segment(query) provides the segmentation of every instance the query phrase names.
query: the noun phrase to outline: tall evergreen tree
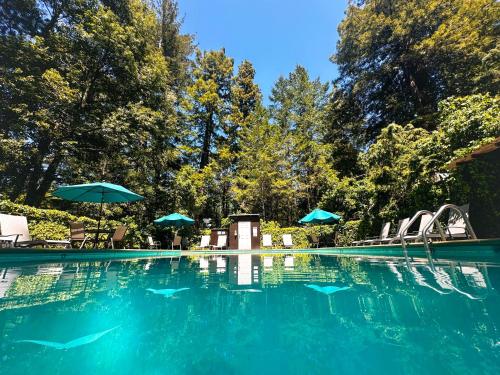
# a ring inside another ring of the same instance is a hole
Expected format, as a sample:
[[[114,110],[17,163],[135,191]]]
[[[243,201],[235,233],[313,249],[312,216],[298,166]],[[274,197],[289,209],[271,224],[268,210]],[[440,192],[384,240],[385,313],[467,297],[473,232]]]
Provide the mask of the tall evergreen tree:
[[[226,136],[228,119],[231,109],[231,84],[233,76],[233,59],[226,56],[224,49],[217,51],[197,52],[193,74],[193,83],[187,88],[188,96],[186,102],[186,107],[189,114],[189,120],[194,130],[194,145],[200,149],[199,158],[199,164],[200,170],[208,165],[211,155],[220,139]]]
[[[254,81],[255,75],[255,70],[251,62],[244,60],[238,68],[238,72],[233,81],[231,98],[232,104],[230,120],[231,124],[228,135],[230,148],[234,152],[238,151],[240,142],[239,133],[246,124],[249,117],[256,109],[262,99],[262,95],[258,86]]]
[[[289,203],[294,199],[293,183],[288,173],[290,169],[289,161],[286,156],[286,150],[283,146],[280,128],[276,124],[271,124],[266,110],[258,103],[256,110],[248,116],[246,125],[241,132],[241,150],[239,154],[239,162],[233,188],[235,198],[242,212],[261,213],[263,220],[277,220],[287,224],[291,219]]]
[[[292,206],[295,214],[299,215],[314,208],[318,203],[325,185],[325,177],[334,172],[331,167],[331,147],[324,143],[325,129],[324,115],[328,99],[328,84],[321,83],[319,79],[311,80],[306,70],[298,65],[295,70],[286,78],[280,77],[272,91],[270,109],[273,121],[281,130],[283,144],[286,149],[286,156],[290,163],[291,169],[289,173],[296,191],[294,204]]]
[[[179,19],[179,12],[177,0],[152,0],[153,7],[158,15],[160,27],[160,43],[162,50],[167,62],[173,85],[177,94],[179,95],[183,94],[185,89],[189,83],[191,62],[189,57],[194,51],[193,36],[188,34],[181,34],[182,20]]]
[[[340,74],[339,83],[352,102],[359,103],[361,110],[358,120],[364,121],[369,140],[373,140],[383,127],[392,122],[401,123],[412,121],[415,126],[433,129],[436,123],[434,117],[439,102],[449,96],[491,91],[498,92],[499,87],[498,60],[498,29],[497,24],[500,14],[500,4],[494,0],[452,0],[448,1],[434,0],[413,1],[403,0],[365,0],[349,4],[345,18],[339,26],[340,38],[332,61],[338,64]]]

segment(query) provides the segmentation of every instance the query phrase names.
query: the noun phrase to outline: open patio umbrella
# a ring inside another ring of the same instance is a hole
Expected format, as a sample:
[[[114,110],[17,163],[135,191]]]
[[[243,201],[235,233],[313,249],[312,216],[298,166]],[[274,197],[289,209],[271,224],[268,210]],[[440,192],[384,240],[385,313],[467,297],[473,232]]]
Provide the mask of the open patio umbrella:
[[[336,222],[342,218],[340,216],[317,208],[299,220],[299,223],[304,224],[328,224]]]
[[[103,207],[103,203],[120,203],[137,201],[145,198],[119,185],[103,182],[99,182],[95,183],[84,184],[64,186],[57,189],[52,195],[71,201],[100,203],[99,217],[95,242],[97,244]]]
[[[172,213],[172,214],[165,216],[162,217],[158,219],[154,220],[154,223],[161,226],[170,226],[178,228],[183,227],[181,226],[193,225],[195,221],[192,219],[181,214],[177,213]]]
[[[317,208],[302,218],[298,223],[305,224],[330,224],[338,221],[342,218],[340,216]],[[319,240],[317,240],[317,247],[319,247]]]

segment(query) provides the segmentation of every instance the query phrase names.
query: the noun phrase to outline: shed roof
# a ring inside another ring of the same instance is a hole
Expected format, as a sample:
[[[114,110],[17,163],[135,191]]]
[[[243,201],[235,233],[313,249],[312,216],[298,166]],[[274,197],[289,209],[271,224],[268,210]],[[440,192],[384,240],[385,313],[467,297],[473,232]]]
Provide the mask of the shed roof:
[[[232,214],[234,215],[229,215],[229,218],[233,221],[241,221],[245,220],[246,221],[259,221],[260,217],[260,215],[258,214]]]
[[[469,155],[453,160],[448,164],[448,168],[453,169],[459,165],[471,162],[479,158],[487,157],[488,154],[500,152],[500,137],[497,137],[495,140],[480,147],[473,151]]]

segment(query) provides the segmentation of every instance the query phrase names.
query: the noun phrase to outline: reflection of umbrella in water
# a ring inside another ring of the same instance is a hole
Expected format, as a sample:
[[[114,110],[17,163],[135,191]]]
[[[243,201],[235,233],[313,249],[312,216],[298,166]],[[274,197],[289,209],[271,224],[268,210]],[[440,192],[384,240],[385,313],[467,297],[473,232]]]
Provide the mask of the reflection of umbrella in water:
[[[82,184],[76,185],[62,186],[55,191],[53,195],[66,200],[82,202],[100,203],[100,207],[97,230],[95,241],[95,247],[97,244],[103,208],[103,203],[121,203],[137,201],[145,198],[119,185],[103,182],[99,182],[97,183]]]

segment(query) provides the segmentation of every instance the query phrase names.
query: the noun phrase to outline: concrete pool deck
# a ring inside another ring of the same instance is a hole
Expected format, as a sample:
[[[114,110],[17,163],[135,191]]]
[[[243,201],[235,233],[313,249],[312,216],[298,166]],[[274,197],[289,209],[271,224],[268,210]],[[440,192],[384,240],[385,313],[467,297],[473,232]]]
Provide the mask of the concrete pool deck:
[[[86,249],[34,248],[0,248],[0,263],[41,262],[53,262],[119,260],[131,259],[191,256],[234,255],[243,254],[312,254],[362,256],[381,256],[404,257],[403,249],[399,244],[391,245],[344,247],[294,249],[228,250],[173,250],[123,249],[119,250],[105,249]],[[450,259],[474,261],[500,260],[500,239],[483,239],[481,240],[466,240],[447,242],[436,242],[431,245],[432,255],[435,259]],[[408,244],[408,256],[419,258],[427,257],[423,244]]]

